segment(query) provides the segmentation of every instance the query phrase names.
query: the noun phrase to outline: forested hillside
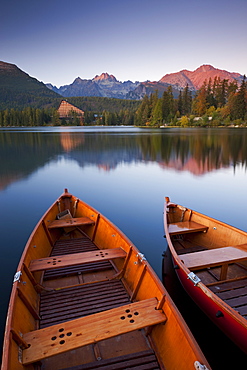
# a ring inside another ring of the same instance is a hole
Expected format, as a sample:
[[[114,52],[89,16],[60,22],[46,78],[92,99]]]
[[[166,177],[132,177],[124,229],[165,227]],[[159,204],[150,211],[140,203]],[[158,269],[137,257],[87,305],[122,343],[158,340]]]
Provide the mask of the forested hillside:
[[[81,109],[85,112],[84,123],[85,124],[122,125],[120,124],[129,125],[134,125],[135,113],[141,103],[140,101],[127,100],[101,97],[73,97],[66,100],[73,105]],[[51,125],[70,124],[80,124],[80,120],[76,120],[74,116],[67,120],[59,120],[57,112],[61,99],[54,98],[52,105],[52,108],[36,108],[28,106],[22,109],[13,109],[15,108],[0,110],[0,126],[37,126],[51,124]]]
[[[54,92],[50,90],[41,82],[31,77],[16,66],[8,63],[0,62],[0,110],[9,109],[13,108],[16,109],[22,109],[26,107],[43,108],[51,107],[62,99],[60,96]]]
[[[215,78],[214,81],[210,80],[204,82],[203,86],[199,89],[194,97],[188,87],[180,91],[178,99],[174,99],[171,88],[164,92],[162,98],[158,98],[158,94],[153,94],[149,97],[145,96],[140,106],[137,110],[135,118],[135,124],[141,126],[145,125],[154,126],[166,125],[185,126],[211,126],[228,125],[232,123],[240,125],[247,123],[247,83],[244,75],[240,88],[236,82],[229,82],[225,79]]]

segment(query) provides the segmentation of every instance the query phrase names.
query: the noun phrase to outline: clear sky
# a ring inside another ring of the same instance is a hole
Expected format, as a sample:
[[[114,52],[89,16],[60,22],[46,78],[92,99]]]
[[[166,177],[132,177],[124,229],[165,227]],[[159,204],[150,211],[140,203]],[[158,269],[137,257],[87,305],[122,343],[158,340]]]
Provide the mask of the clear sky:
[[[102,0],[2,0],[0,11],[0,60],[15,64],[25,72],[43,82],[59,86],[72,83],[76,77],[90,79],[104,72],[112,74],[120,81],[157,81],[168,73],[177,72],[183,69],[194,70],[203,64],[210,64],[217,68],[247,75],[247,0]]]

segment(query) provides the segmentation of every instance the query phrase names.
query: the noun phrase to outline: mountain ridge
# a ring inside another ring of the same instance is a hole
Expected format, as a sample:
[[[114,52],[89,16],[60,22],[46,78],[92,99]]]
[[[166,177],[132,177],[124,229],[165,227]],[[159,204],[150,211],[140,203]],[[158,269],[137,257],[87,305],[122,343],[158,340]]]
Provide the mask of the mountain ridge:
[[[201,87],[205,80],[211,79],[213,81],[216,76],[222,80],[226,78],[229,82],[236,81],[239,85],[243,77],[240,73],[234,72],[230,72],[216,68],[208,64],[203,64],[195,70],[191,71],[184,69],[178,72],[170,73],[165,75],[158,81],[147,81],[141,82],[137,81],[133,82],[129,80],[122,82],[118,81],[115,76],[106,72],[101,73],[101,75],[97,75],[92,79],[82,79],[78,77],[69,85],[60,86],[59,88],[50,84],[46,84],[46,86],[64,97],[79,96],[97,96],[127,99],[142,99],[145,94],[149,95],[157,89],[160,96],[171,84],[175,97],[179,96],[179,91],[183,89],[188,85],[189,89],[195,92]]]
[[[133,82],[129,80],[124,82],[118,81],[115,76],[106,72],[100,74],[91,79],[84,79],[77,77],[71,84],[58,87],[49,84],[45,84],[30,76],[15,65],[0,61],[0,109],[4,109],[8,107],[20,108],[24,106],[39,107],[46,107],[53,106],[55,100],[58,102],[63,97],[95,97],[112,98],[134,100],[141,100],[145,95],[149,96],[156,91],[157,91],[160,98],[164,92],[171,86],[174,98],[178,97],[181,90],[188,86],[192,93],[199,89],[205,81],[211,79],[213,84],[214,78],[226,79],[230,82],[235,81],[240,85],[242,81],[243,76],[236,72],[229,72],[225,70],[218,69],[208,64],[202,65],[195,70],[191,71],[184,69],[178,72],[164,75],[159,81],[147,81],[141,82],[137,81]]]
[[[58,100],[60,96],[53,91],[50,91],[44,83],[39,81],[35,78],[30,76],[14,64],[4,62],[0,61],[0,110],[9,107],[17,109],[23,108],[24,106],[28,106],[37,108],[44,107],[50,107],[54,104],[54,100]]]
[[[167,74],[160,79],[159,82],[164,83],[168,83],[176,85],[177,83],[181,87],[185,88],[188,82],[189,89],[190,88],[197,90],[201,87],[205,80],[213,79],[216,77],[220,77],[223,81],[223,79],[227,79],[231,82],[235,80],[240,84],[242,78],[241,74],[234,72],[230,72],[216,68],[211,65],[206,64],[202,65],[195,70],[191,71],[185,69],[175,73]]]
[[[92,79],[82,79],[78,77],[69,85],[60,86],[59,88],[50,84],[46,84],[47,87],[57,93],[65,97],[82,96],[94,96],[115,98],[126,99],[129,92],[134,90],[140,83],[140,82],[125,81],[123,82],[118,81],[115,76],[111,75],[107,73],[102,73],[101,75],[97,75]]]

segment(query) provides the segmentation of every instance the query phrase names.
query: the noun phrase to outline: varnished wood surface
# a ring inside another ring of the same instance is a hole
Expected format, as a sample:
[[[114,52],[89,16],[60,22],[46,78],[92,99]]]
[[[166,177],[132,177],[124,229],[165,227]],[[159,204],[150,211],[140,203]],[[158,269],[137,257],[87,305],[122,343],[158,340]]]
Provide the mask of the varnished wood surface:
[[[203,269],[209,267],[237,262],[247,259],[247,251],[238,248],[232,247],[223,247],[225,248],[220,248],[184,254],[180,254],[181,259],[189,269]]]
[[[113,249],[109,249],[87,252],[57,256],[49,257],[41,259],[31,261],[29,267],[30,271],[35,272],[33,271],[38,271],[54,269],[65,267],[78,265],[90,263],[94,262],[98,262],[110,260],[118,258],[123,258],[126,256],[126,252],[121,248],[117,248]]]
[[[181,221],[183,222],[178,222],[169,224],[168,226],[168,230],[170,235],[183,234],[195,232],[199,232],[206,231],[208,228],[205,226],[200,224],[193,221]]]
[[[51,221],[53,222],[48,223],[48,227],[49,229],[56,228],[63,228],[75,226],[90,225],[94,225],[94,221],[87,217],[79,217],[77,218],[68,218],[57,220]]]
[[[23,339],[29,344],[29,348],[23,350],[23,357],[22,361],[24,365],[41,360],[47,357],[54,355],[109,338],[118,335],[143,328],[152,325],[158,324],[166,321],[166,317],[162,311],[156,309],[158,299],[152,298],[137,302],[89,316],[66,322],[60,324],[24,334]]]

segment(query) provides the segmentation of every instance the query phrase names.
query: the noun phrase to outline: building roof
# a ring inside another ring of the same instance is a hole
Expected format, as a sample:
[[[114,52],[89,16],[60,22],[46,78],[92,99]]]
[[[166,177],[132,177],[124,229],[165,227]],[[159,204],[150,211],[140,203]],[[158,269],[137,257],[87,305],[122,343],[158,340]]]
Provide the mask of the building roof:
[[[58,111],[60,118],[66,117],[70,116],[71,112],[71,111],[75,112],[80,116],[84,116],[84,111],[83,111],[76,107],[64,100],[63,101],[62,100],[58,109]]]

